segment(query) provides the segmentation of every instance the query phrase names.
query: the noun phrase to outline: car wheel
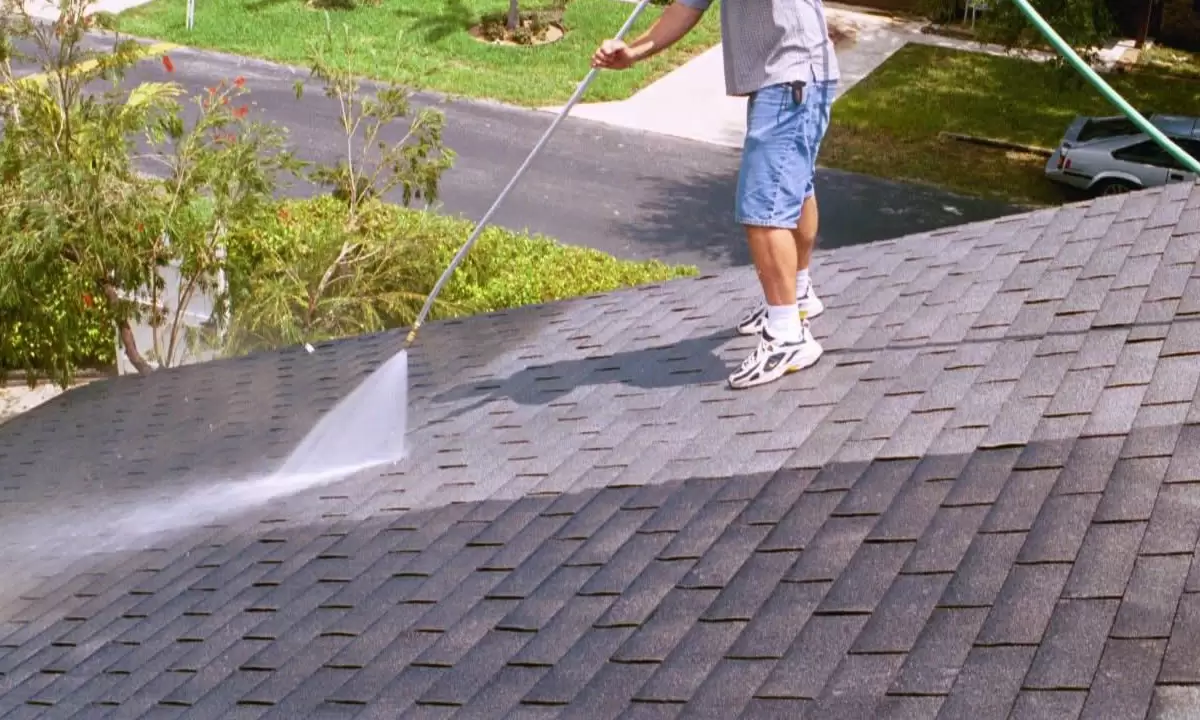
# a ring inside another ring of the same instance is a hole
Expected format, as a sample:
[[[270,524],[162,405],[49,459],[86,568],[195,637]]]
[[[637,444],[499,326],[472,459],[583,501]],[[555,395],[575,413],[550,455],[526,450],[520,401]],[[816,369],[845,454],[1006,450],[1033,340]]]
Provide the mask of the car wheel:
[[[1115,179],[1105,179],[1093,186],[1093,192],[1094,196],[1114,195],[1127,193],[1136,190],[1141,189],[1132,183],[1126,181]]]

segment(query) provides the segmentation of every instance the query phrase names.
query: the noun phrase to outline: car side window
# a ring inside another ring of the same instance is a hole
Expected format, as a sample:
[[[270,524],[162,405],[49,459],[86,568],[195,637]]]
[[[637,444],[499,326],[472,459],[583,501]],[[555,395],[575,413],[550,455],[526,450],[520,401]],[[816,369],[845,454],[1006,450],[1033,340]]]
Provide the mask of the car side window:
[[[1192,139],[1180,139],[1175,141],[1187,154],[1200,161],[1200,141]]]
[[[1152,140],[1147,140],[1114,152],[1113,156],[1119,160],[1174,169],[1181,169],[1180,164]]]

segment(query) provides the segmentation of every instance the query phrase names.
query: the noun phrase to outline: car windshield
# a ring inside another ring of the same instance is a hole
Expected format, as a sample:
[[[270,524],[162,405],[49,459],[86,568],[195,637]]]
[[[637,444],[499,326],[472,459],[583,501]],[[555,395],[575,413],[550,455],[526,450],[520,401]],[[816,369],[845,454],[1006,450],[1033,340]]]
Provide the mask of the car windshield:
[[[1133,122],[1125,118],[1107,118],[1103,119],[1089,120],[1080,131],[1078,141],[1085,142],[1096,139],[1138,134],[1139,130]]]

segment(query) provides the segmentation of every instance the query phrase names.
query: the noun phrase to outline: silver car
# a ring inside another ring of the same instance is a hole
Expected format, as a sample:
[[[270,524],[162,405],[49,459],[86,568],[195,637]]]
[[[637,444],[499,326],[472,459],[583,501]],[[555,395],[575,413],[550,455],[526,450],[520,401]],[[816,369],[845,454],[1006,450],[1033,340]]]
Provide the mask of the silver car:
[[[1052,181],[1097,195],[1113,194],[1154,187],[1177,182],[1196,182],[1197,178],[1125,117],[1080,117],[1075,119],[1066,132],[1060,145],[1052,154],[1045,167],[1045,175]],[[1200,158],[1200,118],[1154,114],[1146,118],[1192,157]]]

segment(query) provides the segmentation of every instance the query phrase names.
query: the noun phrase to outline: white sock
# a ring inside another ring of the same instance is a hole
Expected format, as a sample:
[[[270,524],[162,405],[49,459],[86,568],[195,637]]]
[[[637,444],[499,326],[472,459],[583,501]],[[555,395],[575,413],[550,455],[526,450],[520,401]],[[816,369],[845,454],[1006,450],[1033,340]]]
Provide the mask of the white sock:
[[[805,297],[811,287],[811,280],[808,268],[797,271],[796,282],[796,294],[798,300]]]
[[[799,338],[802,332],[802,325],[799,313],[795,305],[775,306],[768,305],[766,325],[768,333],[774,337],[789,340],[795,340]]]

